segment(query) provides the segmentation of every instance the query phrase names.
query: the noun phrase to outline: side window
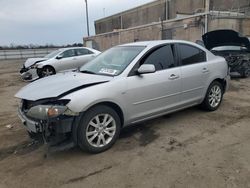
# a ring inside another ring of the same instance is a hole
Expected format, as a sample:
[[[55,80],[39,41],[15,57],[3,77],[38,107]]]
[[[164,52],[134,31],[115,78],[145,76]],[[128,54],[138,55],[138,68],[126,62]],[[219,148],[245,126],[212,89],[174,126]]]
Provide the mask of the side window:
[[[188,65],[202,62],[206,61],[206,53],[202,50],[198,48],[189,45],[183,44],[179,44],[180,56],[182,65]]]
[[[156,71],[159,70],[161,70],[173,67],[175,66],[172,48],[171,47],[170,45],[166,45],[166,46],[161,47],[157,49],[150,54],[148,55],[143,64],[151,64],[155,65]]]
[[[87,49],[76,49],[76,52],[77,56],[85,55],[92,54],[94,53]]]
[[[67,50],[63,52],[62,55],[63,58],[66,58],[75,56],[75,54],[74,50]]]

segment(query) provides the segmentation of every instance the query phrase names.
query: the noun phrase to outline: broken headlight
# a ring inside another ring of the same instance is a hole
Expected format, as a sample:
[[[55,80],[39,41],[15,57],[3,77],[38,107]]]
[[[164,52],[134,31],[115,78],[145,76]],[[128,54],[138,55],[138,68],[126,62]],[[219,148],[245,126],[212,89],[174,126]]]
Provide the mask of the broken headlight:
[[[27,113],[27,116],[37,119],[44,120],[46,120],[50,118],[54,118],[58,116],[63,114],[67,109],[67,107],[66,106],[56,105],[38,105],[30,108]]]

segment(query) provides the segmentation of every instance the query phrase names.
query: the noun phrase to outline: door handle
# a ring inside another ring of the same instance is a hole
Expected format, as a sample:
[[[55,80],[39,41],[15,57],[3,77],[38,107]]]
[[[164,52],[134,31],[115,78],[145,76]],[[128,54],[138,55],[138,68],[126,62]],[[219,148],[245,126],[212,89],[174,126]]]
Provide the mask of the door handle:
[[[169,78],[169,80],[174,80],[179,78],[179,75],[171,74]]]
[[[210,71],[206,68],[203,68],[202,71],[202,73],[208,73]]]

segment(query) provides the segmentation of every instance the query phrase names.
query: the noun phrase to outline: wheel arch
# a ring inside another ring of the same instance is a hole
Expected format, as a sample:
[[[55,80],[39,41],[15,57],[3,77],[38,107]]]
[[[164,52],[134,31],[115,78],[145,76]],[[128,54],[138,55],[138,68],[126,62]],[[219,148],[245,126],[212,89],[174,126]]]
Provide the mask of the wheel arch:
[[[85,112],[94,107],[100,105],[104,105],[109,107],[116,111],[120,119],[121,123],[121,128],[123,127],[124,123],[124,114],[120,106],[117,104],[113,102],[109,101],[101,101],[103,102],[99,102],[94,104],[89,107],[84,111],[80,112],[79,116],[75,117],[72,125],[72,138],[75,144],[79,143],[78,142],[77,139],[78,141],[77,135],[79,123],[80,123],[82,117],[83,119]]]
[[[42,70],[47,67],[49,67],[53,69],[55,74],[56,74],[56,70],[52,65],[46,64],[47,65],[43,65],[41,68],[37,68],[36,73],[37,71],[37,74],[41,79],[42,75]]]
[[[54,68],[55,67],[49,64],[46,65],[45,64],[42,68],[42,69],[48,67],[52,68],[56,74],[56,69]]]
[[[225,93],[227,87],[227,83],[225,79],[217,78],[213,80],[210,84],[210,85],[214,82],[216,81],[222,84],[223,89],[223,93]]]
[[[87,109],[88,111],[91,107],[92,108],[99,105],[104,105],[109,107],[116,111],[119,117],[121,122],[121,126],[123,127],[124,121],[124,114],[120,106],[117,104],[113,102],[109,101],[102,101],[104,102],[100,102],[93,105]]]

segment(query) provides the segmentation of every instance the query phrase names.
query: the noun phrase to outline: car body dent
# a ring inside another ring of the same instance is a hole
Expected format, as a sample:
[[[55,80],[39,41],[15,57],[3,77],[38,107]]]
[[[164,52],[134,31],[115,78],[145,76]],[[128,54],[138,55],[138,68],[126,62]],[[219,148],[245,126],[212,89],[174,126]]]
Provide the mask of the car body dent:
[[[28,68],[33,65],[40,62],[47,60],[47,58],[29,58],[29,60],[28,58],[24,64],[24,67],[27,68]]]
[[[69,72],[65,73],[62,73],[41,79],[34,82],[24,87],[15,95],[16,97],[28,100],[34,101],[47,98],[52,98],[57,97],[68,91],[81,86],[108,81],[112,79],[112,77],[103,76],[97,75],[90,75],[81,73],[73,72]]]
[[[126,99],[124,96],[126,93],[126,85],[123,81],[124,78],[121,77],[117,78],[107,77],[111,81],[96,85],[94,87],[90,87],[78,90],[63,97],[60,99],[70,99],[70,101],[67,105],[67,107],[71,110],[75,112],[83,112],[87,110],[91,107],[99,103],[108,102],[114,103],[115,104],[121,108],[124,114],[125,117],[126,115]],[[81,101],[81,103],[78,102]]]

